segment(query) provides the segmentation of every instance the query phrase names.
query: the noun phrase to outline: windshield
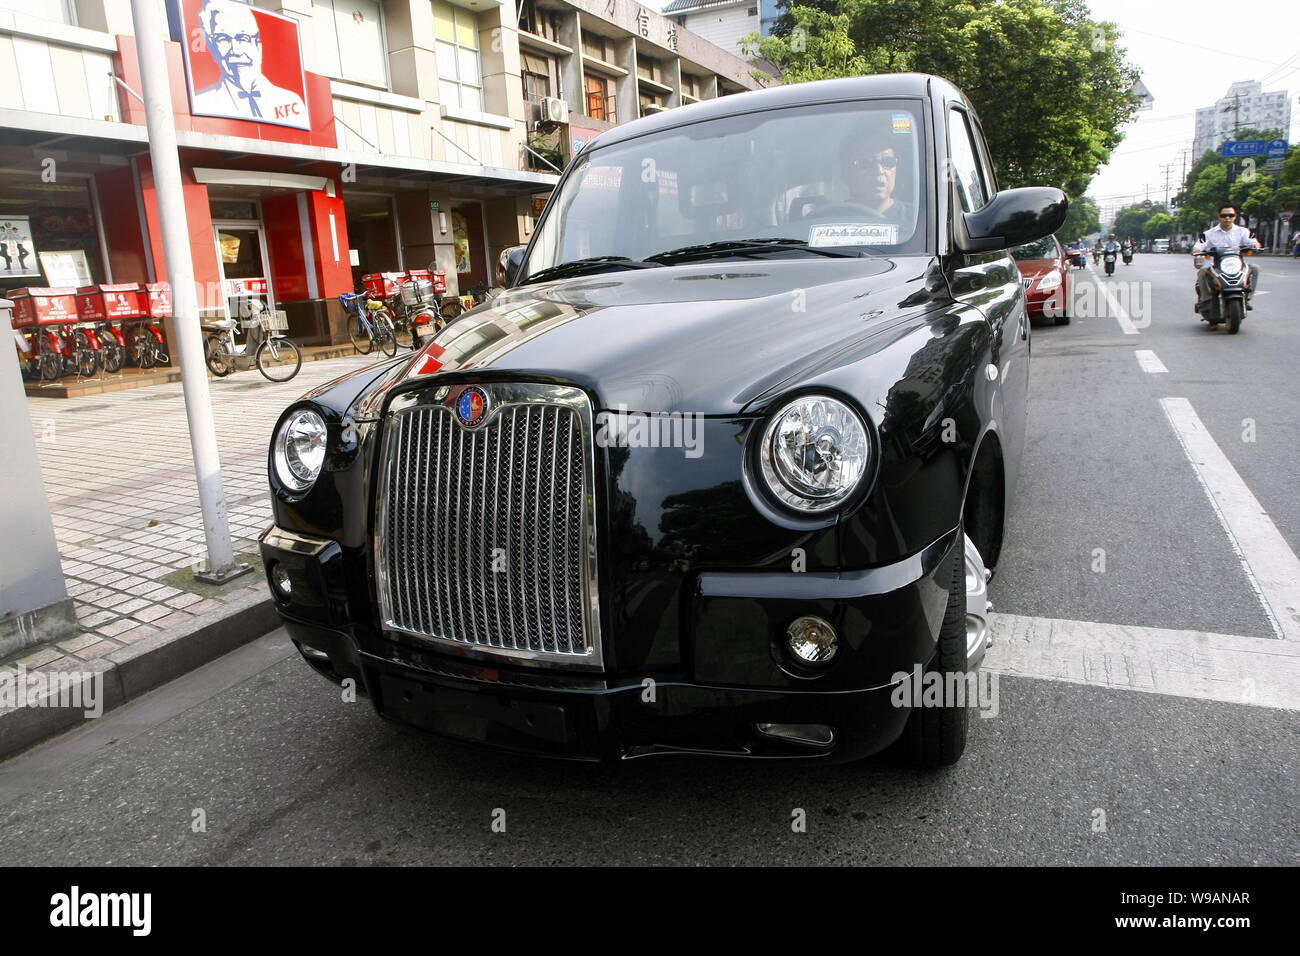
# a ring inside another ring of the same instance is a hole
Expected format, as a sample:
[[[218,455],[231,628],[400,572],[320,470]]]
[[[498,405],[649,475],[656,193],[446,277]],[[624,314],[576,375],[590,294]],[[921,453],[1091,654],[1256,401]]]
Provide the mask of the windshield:
[[[596,148],[578,158],[564,178],[519,273],[521,281],[558,265],[599,257],[617,257],[638,262],[689,246],[761,239],[789,240],[757,251],[748,246],[734,255],[803,256],[798,244],[849,254],[898,254],[925,250],[924,145],[921,102],[910,100],[872,100],[777,109],[723,117]]]
[[[1017,260],[1053,259],[1058,257],[1056,242],[1052,235],[1036,241],[1012,248],[1012,255]]]

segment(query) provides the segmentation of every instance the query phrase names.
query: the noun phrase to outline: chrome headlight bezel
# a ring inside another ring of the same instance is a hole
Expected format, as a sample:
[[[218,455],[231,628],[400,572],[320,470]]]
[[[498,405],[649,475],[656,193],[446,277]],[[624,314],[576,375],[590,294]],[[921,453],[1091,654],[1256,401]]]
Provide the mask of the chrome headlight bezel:
[[[293,496],[300,496],[307,493],[316,483],[324,466],[329,448],[328,426],[324,416],[318,411],[309,407],[298,407],[287,413],[277,427],[272,441],[271,458],[274,477],[286,492]],[[304,459],[301,448],[290,449],[289,442],[295,431],[300,431],[305,425],[312,445],[310,459]]]
[[[794,395],[776,405],[763,424],[756,456],[755,476],[766,497],[785,512],[809,519],[833,517],[834,513],[855,500],[874,475],[877,458],[874,431],[863,416],[847,398],[827,392],[819,391]],[[779,430],[790,424],[789,415],[801,413],[804,422],[809,423],[809,412],[816,420],[811,426],[821,429],[824,438],[838,441],[837,462],[842,463],[846,454],[852,463],[849,474],[836,482],[833,488],[818,487],[817,481],[780,447]]]

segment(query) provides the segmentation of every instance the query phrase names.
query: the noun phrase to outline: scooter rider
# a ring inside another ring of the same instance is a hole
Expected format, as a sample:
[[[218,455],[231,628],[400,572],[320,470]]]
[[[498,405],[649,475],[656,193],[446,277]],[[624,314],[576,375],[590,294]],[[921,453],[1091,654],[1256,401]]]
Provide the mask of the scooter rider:
[[[1218,209],[1219,224],[1201,235],[1199,240],[1193,247],[1193,254],[1209,253],[1216,249],[1230,248],[1247,249],[1260,249],[1260,245],[1247,228],[1236,224],[1240,217],[1236,205],[1224,204]],[[1207,270],[1201,269],[1198,274],[1197,286],[1198,298],[1198,312],[1202,312],[1208,303],[1212,307],[1215,301]],[[1257,266],[1249,265],[1250,278],[1246,301],[1247,310],[1254,309],[1251,300],[1257,288],[1259,270]]]

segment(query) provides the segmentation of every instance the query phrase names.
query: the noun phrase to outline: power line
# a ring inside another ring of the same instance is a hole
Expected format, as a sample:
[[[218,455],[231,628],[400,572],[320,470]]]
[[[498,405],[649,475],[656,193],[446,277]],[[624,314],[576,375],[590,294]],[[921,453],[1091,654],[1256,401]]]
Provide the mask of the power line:
[[[1190,47],[1215,54],[1219,56],[1226,56],[1265,64],[1275,69],[1286,65],[1286,62],[1279,64],[1220,48],[1213,48],[1145,31],[1131,27],[1125,27],[1124,32],[1138,33],[1169,42]]]

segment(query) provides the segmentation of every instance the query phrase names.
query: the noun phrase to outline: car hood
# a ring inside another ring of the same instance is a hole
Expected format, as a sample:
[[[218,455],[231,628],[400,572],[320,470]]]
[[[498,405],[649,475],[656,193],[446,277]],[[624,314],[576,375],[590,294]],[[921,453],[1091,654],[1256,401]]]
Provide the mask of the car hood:
[[[1034,260],[1017,260],[1017,266],[1021,275],[1027,278],[1036,278],[1060,267],[1060,263],[1053,259],[1036,259]]]
[[[754,260],[717,262],[613,272],[517,287],[458,319],[382,381],[361,405],[360,418],[379,414],[384,393],[413,380],[467,372],[572,382],[596,394],[605,408],[654,413],[740,414],[757,406],[763,397],[862,351],[904,319],[948,300],[947,287],[934,259],[924,257]]]

